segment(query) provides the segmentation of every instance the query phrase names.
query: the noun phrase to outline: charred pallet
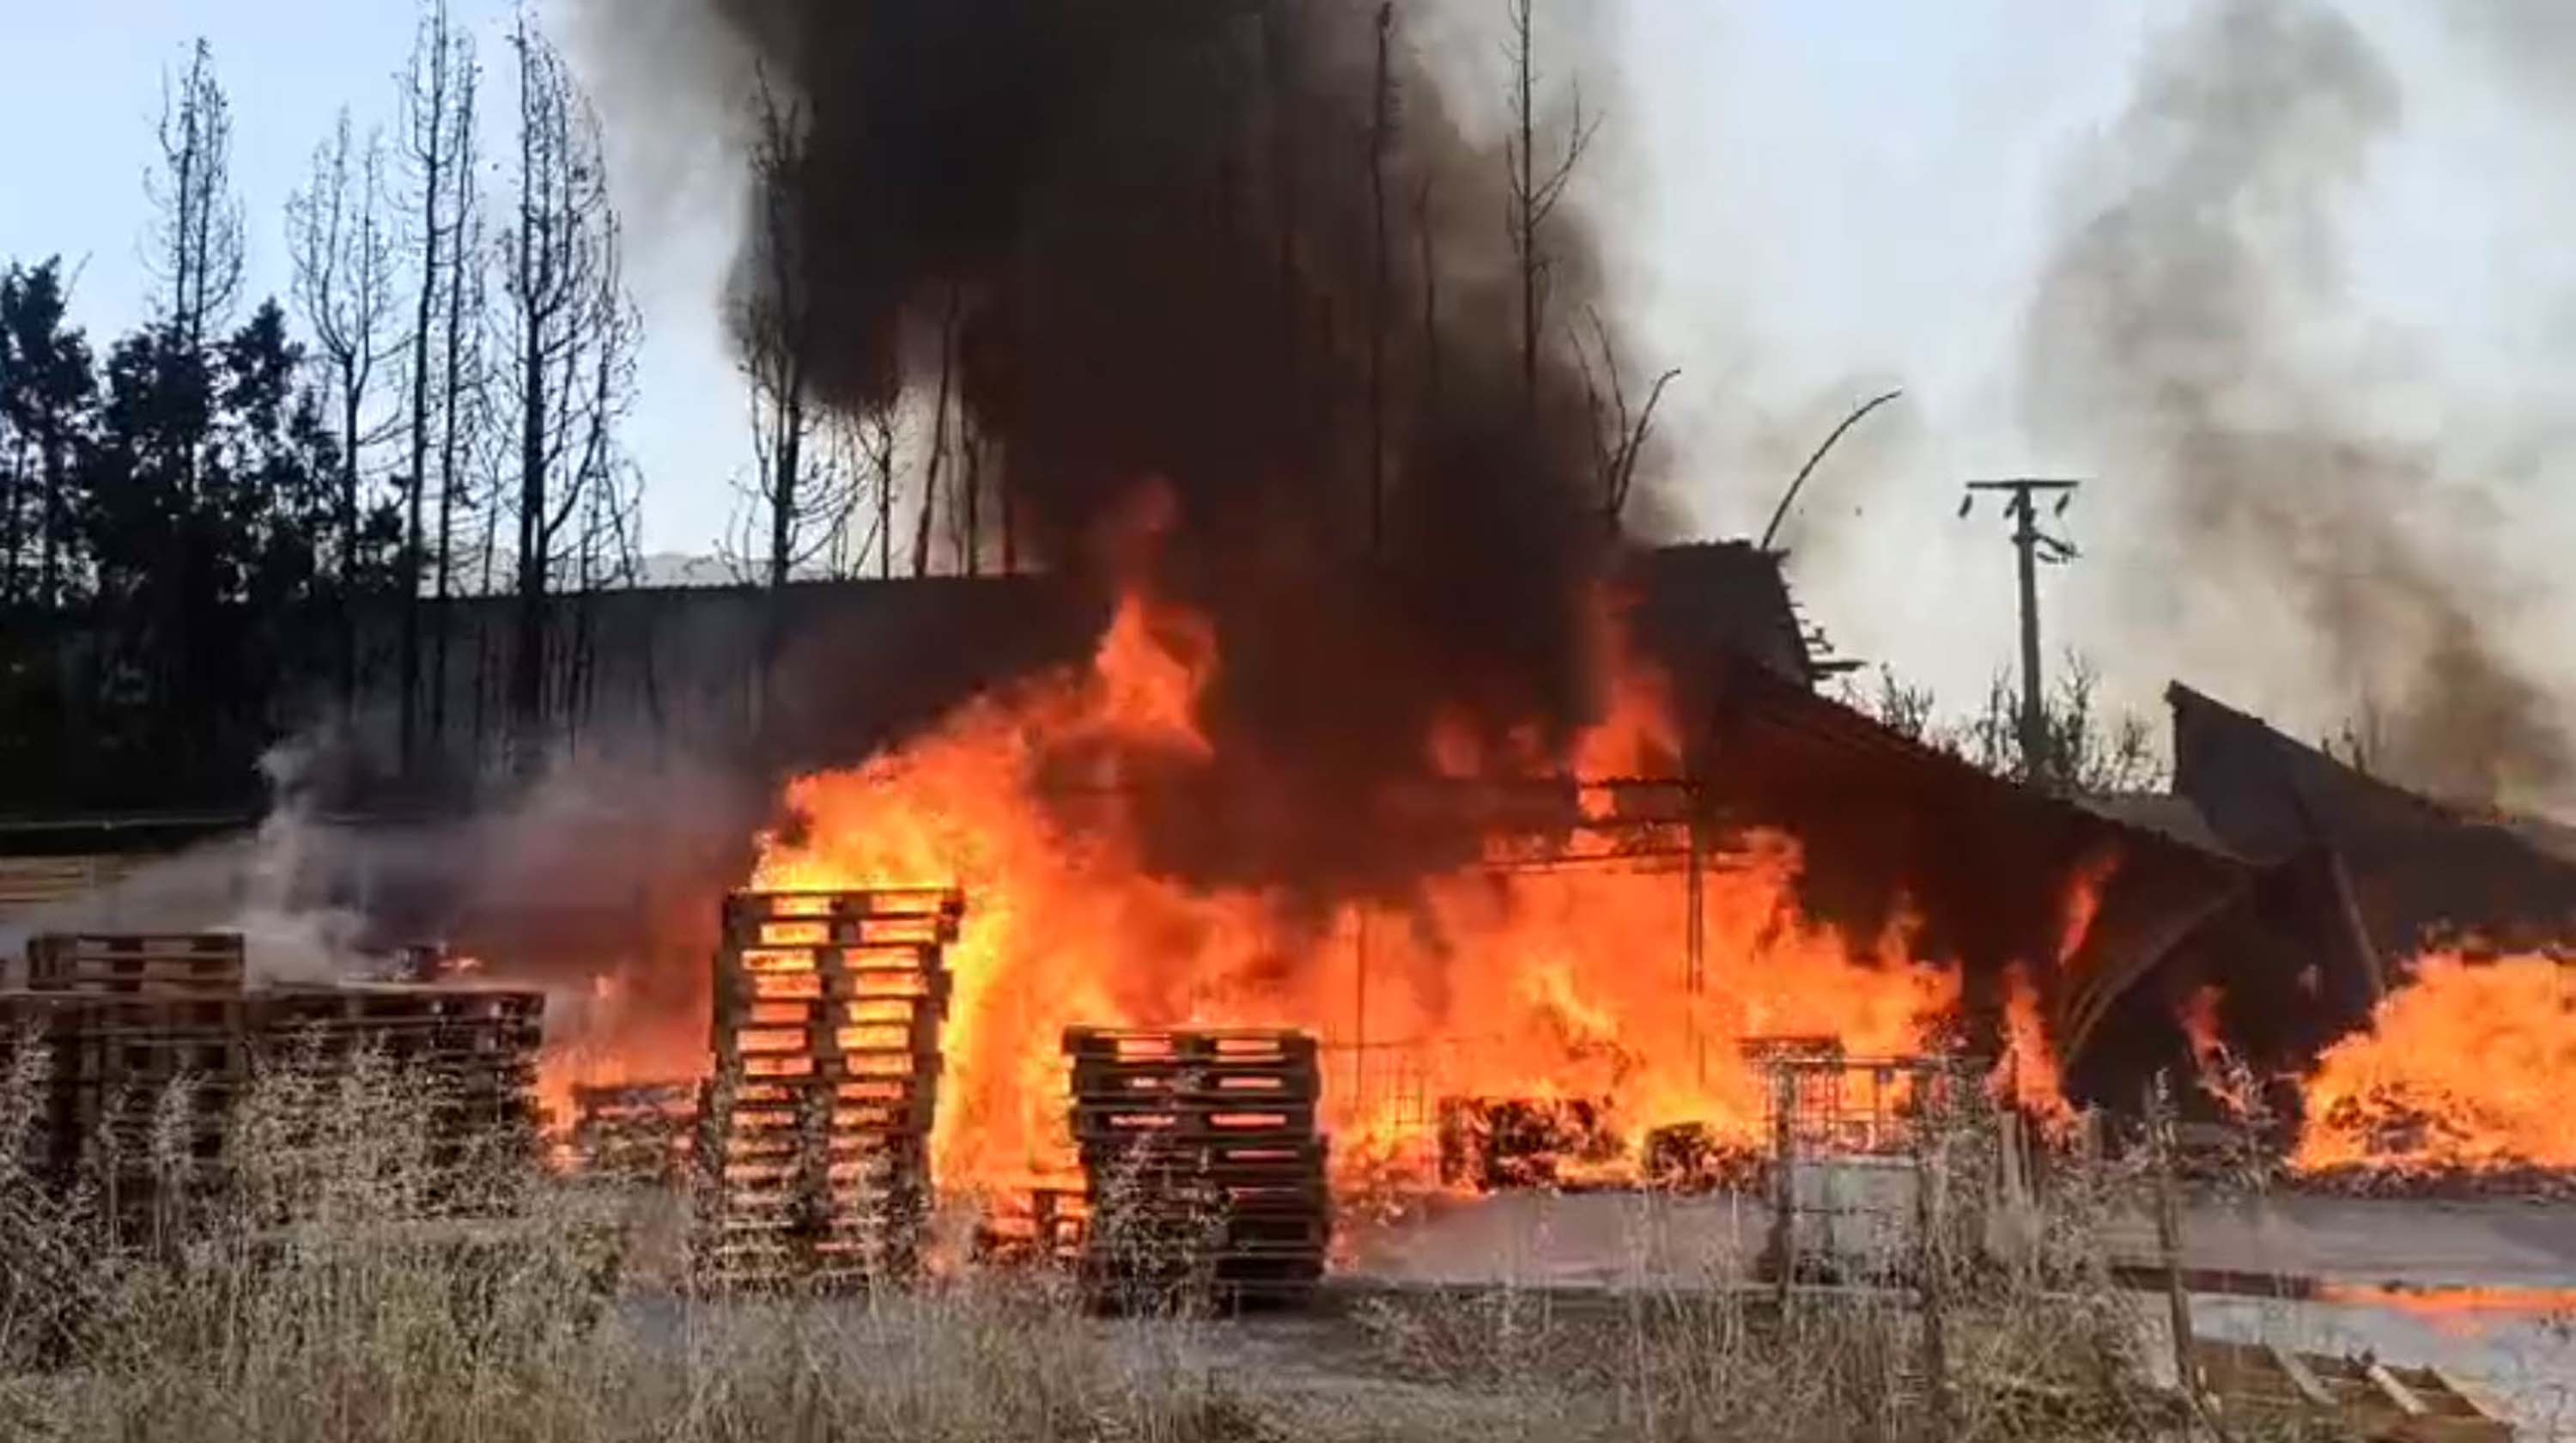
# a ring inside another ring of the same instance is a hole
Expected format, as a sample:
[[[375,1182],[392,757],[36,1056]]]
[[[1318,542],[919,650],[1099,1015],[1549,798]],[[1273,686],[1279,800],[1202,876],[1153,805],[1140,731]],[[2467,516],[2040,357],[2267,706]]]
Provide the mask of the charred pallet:
[[[1453,1097],[1440,1100],[1437,1126],[1439,1175],[1444,1184],[1486,1191],[1563,1188],[1578,1170],[1567,1165],[1608,1163],[1618,1157],[1622,1143],[1610,1122],[1608,1100],[1495,1097]]]

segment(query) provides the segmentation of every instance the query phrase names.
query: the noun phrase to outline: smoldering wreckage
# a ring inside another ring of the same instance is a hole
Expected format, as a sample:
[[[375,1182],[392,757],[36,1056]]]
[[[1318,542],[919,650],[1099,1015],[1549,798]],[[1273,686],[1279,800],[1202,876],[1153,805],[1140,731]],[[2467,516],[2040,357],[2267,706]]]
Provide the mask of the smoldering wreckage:
[[[887,403],[926,349],[942,356],[1037,574],[624,594],[597,602],[591,713],[626,717],[501,802],[426,816],[286,772],[275,812],[231,835],[219,821],[61,822],[17,831],[7,869],[27,961],[4,1005],[79,1062],[56,1076],[61,1159],[110,1093],[192,1070],[232,1077],[299,1036],[392,1052],[467,1080],[481,1122],[543,1132],[559,1164],[699,1189],[696,1263],[707,1286],[894,1282],[966,1263],[926,1242],[934,1210],[974,1212],[972,1256],[1133,1283],[1120,1235],[1197,1227],[1194,1261],[1227,1297],[1301,1300],[1348,1257],[1341,1224],[1360,1205],[1528,1188],[1768,1189],[1795,1158],[1903,1153],[1926,1098],[1961,1079],[2015,1120],[2030,1177],[2049,1148],[2120,1133],[2159,1073],[2210,1130],[2250,1136],[2304,1185],[2373,1191],[2546,1188],[2576,1171],[2576,1128],[2550,1097],[2576,1070],[2576,978],[2555,959],[2576,926],[2576,839],[2543,821],[2418,796],[2176,683],[2170,791],[2099,796],[1992,775],[1838,701],[1774,553],[1743,543],[1663,544],[1655,476],[1600,440],[1596,365],[1519,328],[1507,165],[1450,121],[1438,82],[1398,54],[1404,121],[1377,161],[1440,202],[1400,258],[1368,242],[1372,176],[1334,148],[1378,119],[1387,66],[1367,18],[1334,6],[1144,5],[1078,20],[1073,6],[708,0],[734,50],[686,62],[721,89],[744,50],[803,107],[802,161],[763,182],[790,225],[741,282],[811,314],[813,399],[851,413]],[[1581,311],[1596,269],[1573,213],[1549,229],[1551,305]],[[433,623],[479,639],[497,602],[462,600]]]

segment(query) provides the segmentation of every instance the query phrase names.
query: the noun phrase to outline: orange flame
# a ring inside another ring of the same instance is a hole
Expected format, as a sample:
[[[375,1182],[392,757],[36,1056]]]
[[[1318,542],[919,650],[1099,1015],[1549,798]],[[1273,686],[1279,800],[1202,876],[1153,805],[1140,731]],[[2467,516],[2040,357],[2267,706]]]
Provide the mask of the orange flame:
[[[2221,1022],[2222,990],[2205,984],[2195,990],[2178,1011],[2177,1020],[2184,1033],[2193,1058],[2197,1085],[2232,1117],[2243,1119],[2255,1117],[2258,1108],[2255,1081],[2225,1039]]]
[[[2017,963],[2007,970],[2003,1054],[1997,1065],[1994,1089],[2030,1116],[2053,1138],[2070,1135],[2079,1117],[2064,1095],[2061,1069],[2055,1047],[2049,1039],[2038,994],[2025,967]]]
[[[2063,1139],[2072,1134],[2080,1116],[2064,1094],[2062,1065],[2046,1021],[2042,1000],[2028,967],[2016,963],[2006,971],[2003,1048],[1989,1086],[1992,1093],[2011,1102],[2037,1122],[2052,1138]],[[2104,848],[2089,855],[2071,874],[2059,899],[2055,964],[2059,977],[2066,978],[2089,940],[2106,890],[2121,860],[2116,849]]]
[[[1326,1114],[1338,1170],[1425,1177],[1439,1099],[1456,1096],[1605,1098],[1631,1155],[1646,1129],[1685,1120],[1748,1146],[1761,1139],[1767,1089],[1740,1044],[1763,1034],[1825,1035],[1863,1057],[1920,1052],[1929,1022],[1956,1004],[1957,979],[1910,956],[1908,922],[1858,943],[1803,918],[1793,900],[1802,859],[1795,841],[1771,833],[1744,837],[1700,869],[1701,974],[1689,976],[1691,912],[1683,858],[1663,855],[1540,870],[1495,864],[1530,859],[1521,838],[1488,836],[1485,863],[1426,878],[1406,901],[1343,902],[1321,917],[1266,889],[1185,885],[1146,866],[1127,782],[1208,758],[1197,703],[1222,660],[1201,618],[1132,594],[1120,605],[1092,661],[967,703],[936,729],[855,769],[800,778],[787,791],[799,828],[764,838],[753,885],[776,889],[938,884],[964,888],[969,910],[948,958],[955,984],[932,1152],[943,1188],[1012,1188],[1068,1173],[1060,1035],[1068,1024],[1297,1026],[1320,1033],[1327,1046]],[[1668,772],[1676,749],[1664,678],[1626,655],[1606,620],[1605,721],[1572,741],[1567,757],[1588,773]],[[1434,728],[1419,752],[1438,775],[1525,775],[1535,756],[1480,757],[1466,728]],[[1617,800],[1586,797],[1570,846],[1612,818]]]
[[[2481,963],[2450,953],[2420,958],[2408,983],[2378,1003],[2369,1028],[2333,1044],[2303,1086],[2305,1123],[2292,1165],[2305,1172],[2365,1167],[2405,1174],[2477,1173],[2517,1168],[2576,1169],[2576,1110],[2568,1107],[2567,1090],[2576,1079],[2576,967],[2546,956],[2511,956]]]

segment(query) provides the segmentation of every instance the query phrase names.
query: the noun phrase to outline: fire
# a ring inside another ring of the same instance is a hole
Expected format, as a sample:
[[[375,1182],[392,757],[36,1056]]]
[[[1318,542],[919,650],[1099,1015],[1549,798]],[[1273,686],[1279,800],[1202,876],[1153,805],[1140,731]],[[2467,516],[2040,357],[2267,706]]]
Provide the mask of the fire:
[[[773,889],[955,884],[971,899],[949,957],[955,984],[932,1153],[943,1189],[1011,1189],[1069,1173],[1059,1036],[1067,1025],[1297,1026],[1321,1034],[1328,1048],[1326,1101],[1337,1170],[1428,1177],[1433,1119],[1443,1097],[1605,1098],[1630,1154],[1651,1127],[1695,1121],[1719,1138],[1754,1145],[1762,1135],[1767,1089],[1743,1041],[1781,1033],[1831,1037],[1854,1057],[1921,1052],[1929,1025],[1957,1002],[1956,977],[1912,957],[1908,923],[1856,941],[1803,918],[1793,898],[1804,859],[1793,839],[1768,833],[1734,838],[1699,869],[1700,972],[1691,974],[1689,873],[1678,855],[1534,868],[1526,836],[1488,835],[1482,861],[1423,879],[1409,897],[1314,907],[1267,888],[1187,885],[1147,866],[1133,809],[1137,782],[1183,774],[1212,755],[1198,705],[1223,659],[1202,618],[1132,593],[1118,608],[1089,664],[1035,677],[967,704],[935,729],[856,768],[797,779],[785,799],[800,823],[765,839],[752,884]],[[1676,732],[1661,674],[1627,657],[1605,620],[1604,718],[1559,759],[1584,776],[1670,775]],[[1480,754],[1466,730],[1435,726],[1419,745],[1429,777],[1525,780],[1544,758],[1513,737],[1508,760]],[[1559,850],[1580,851],[1617,812],[1617,797],[1586,793]]]
[[[2330,1046],[2303,1087],[2305,1121],[2293,1166],[2308,1172],[2364,1167],[2406,1174],[2478,1173],[2517,1168],[2576,1169],[2576,1111],[2566,1106],[2565,1089],[2576,1076],[2576,967],[2546,956],[2513,956],[2478,962],[2453,954],[2432,954],[2417,961],[2410,982],[2378,1003],[2370,1027]]]
[[[2054,1138],[2070,1137],[2080,1118],[2063,1091],[2063,1067],[2047,1024],[2041,998],[2028,967],[2016,963],[2007,969],[2002,1051],[1989,1084],[1991,1091],[2020,1109]],[[2092,853],[2075,869],[2059,899],[2055,964],[2059,977],[2068,977],[2091,935],[2105,891],[2121,860],[2116,850],[2105,848]]]
[[[626,1085],[641,1082],[693,1082],[706,1070],[706,1037],[702,1021],[654,1007],[634,994],[630,970],[597,972],[584,987],[556,992],[548,998],[548,1015],[559,1020],[540,1058],[536,1101],[541,1115],[558,1131],[576,1118],[576,1087]]]
[[[2004,1050],[1994,1079],[1994,1089],[2038,1122],[2052,1136],[2062,1137],[2070,1133],[2078,1121],[2076,1111],[2064,1096],[2061,1067],[2042,1015],[2039,998],[2025,967],[2016,965],[2008,969],[2004,1025]]]
[[[2216,986],[2204,985],[2194,990],[2176,1015],[2192,1054],[2197,1085],[2232,1118],[2251,1120],[2259,1115],[2261,1103],[2255,1079],[2225,1039],[2221,1016],[2224,994]]]
[[[2320,1287],[2317,1300],[2343,1306],[2375,1308],[2405,1313],[2426,1321],[2437,1330],[2457,1336],[2479,1336],[2495,1324],[2532,1319],[2576,1318],[2576,1290],[2544,1287],[2522,1288],[2451,1287],[2417,1288],[2373,1285],[2327,1284]]]

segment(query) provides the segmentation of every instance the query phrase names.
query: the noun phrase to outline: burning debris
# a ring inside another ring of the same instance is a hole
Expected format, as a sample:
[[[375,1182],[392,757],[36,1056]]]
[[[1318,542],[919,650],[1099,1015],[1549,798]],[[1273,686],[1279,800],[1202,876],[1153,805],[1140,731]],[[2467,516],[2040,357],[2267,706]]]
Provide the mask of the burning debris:
[[[1609,1173],[1635,1179],[1618,1134],[1609,1124],[1610,1103],[1601,1099],[1479,1098],[1442,1098],[1439,1111],[1439,1182],[1444,1186],[1482,1191],[1578,1186],[1585,1177]]]
[[[2576,1172],[2576,1112],[2568,1108],[2565,1090],[2576,1077],[2576,968],[2555,957],[2524,956],[2472,961],[2454,954],[2420,958],[2409,979],[2378,1005],[2370,1029],[2333,1044],[2304,1084],[2306,1116],[2292,1163],[2307,1175],[2371,1185],[2390,1178],[2423,1184],[2517,1175],[2564,1178]]]
[[[676,1184],[684,1179],[690,1158],[703,1084],[692,1081],[640,1083],[602,1086],[575,1084],[571,1090],[573,1117],[569,1140],[573,1165],[584,1175],[637,1184]]]

